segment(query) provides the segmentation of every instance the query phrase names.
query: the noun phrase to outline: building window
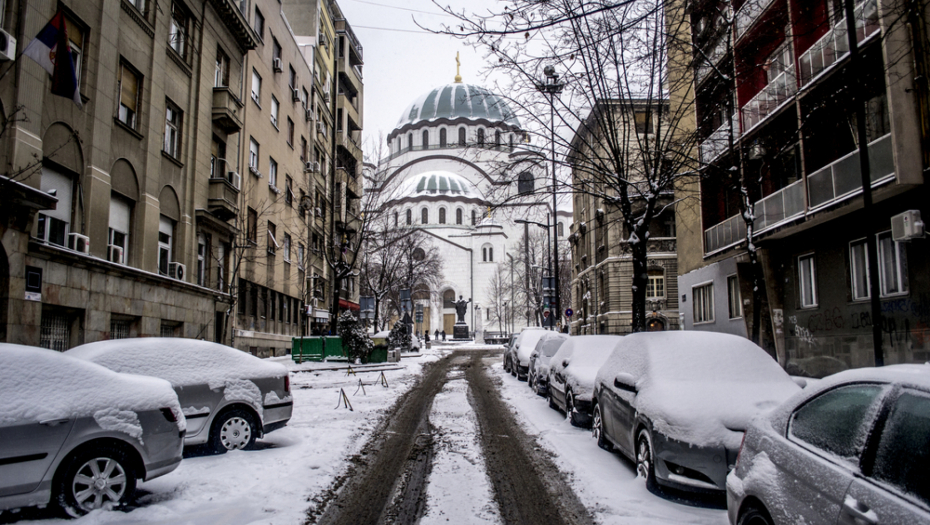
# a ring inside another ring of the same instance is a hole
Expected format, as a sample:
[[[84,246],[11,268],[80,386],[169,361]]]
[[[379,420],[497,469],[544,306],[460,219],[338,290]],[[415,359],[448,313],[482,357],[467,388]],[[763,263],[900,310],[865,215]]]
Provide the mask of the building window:
[[[125,264],[128,259],[128,253],[131,211],[132,205],[130,201],[114,193],[111,193],[110,206],[108,236],[108,259],[119,264]]]
[[[273,69],[277,69],[274,63],[275,60],[281,60],[281,53],[282,49],[279,43],[276,38],[272,37],[272,49]]]
[[[429,142],[429,134],[428,130],[424,130],[422,134],[422,146],[424,150],[428,148]]]
[[[413,147],[413,137],[412,133],[408,133],[407,138],[407,145],[408,149],[412,149]]]
[[[485,143],[485,130],[482,128],[478,128],[477,133],[477,142],[479,147],[483,147]]]
[[[737,275],[732,275],[727,277],[728,299],[728,303],[729,319],[737,319],[743,317],[743,312],[740,288]]]
[[[907,293],[908,289],[907,266],[904,244],[893,241],[891,231],[878,234],[877,238],[878,244],[878,254],[880,275],[881,295],[884,296]]]
[[[218,46],[216,58],[215,72],[214,87],[225,87],[229,85],[229,67],[230,63],[228,55],[224,52],[222,48]]]
[[[171,8],[171,17],[169,23],[169,46],[182,57],[186,59],[189,17],[185,10],[177,2],[173,2]]]
[[[408,225],[412,225],[412,210],[408,209],[407,211],[406,209],[406,224]]]
[[[652,126],[651,111],[638,111],[634,113],[635,127],[637,133],[643,134],[652,132]]]
[[[274,255],[279,245],[276,239],[276,225],[270,221],[268,221],[267,226],[267,234],[268,238],[267,243],[267,250],[269,254]]]
[[[85,29],[83,25],[79,24],[66,15],[65,20],[72,59],[77,85],[80,86],[82,76],[83,54],[85,35]],[[0,9],[3,8],[4,2],[0,1]]]
[[[285,203],[288,205],[292,205],[294,200],[294,196],[292,188],[293,184],[292,178],[288,175],[286,175],[285,180]]]
[[[212,136],[211,147],[211,157],[210,172],[211,178],[227,178],[226,161],[226,143],[215,134]]]
[[[440,147],[445,148],[447,144],[447,131],[445,128],[441,128],[443,129],[440,129],[440,137],[439,139],[440,143]]]
[[[164,143],[164,151],[172,157],[179,158],[180,154],[180,135],[182,127],[182,112],[174,103],[166,99],[166,119]]]
[[[853,301],[868,299],[870,298],[869,282],[869,273],[867,254],[867,242],[864,238],[850,243],[850,270],[851,292]]]
[[[70,228],[74,183],[71,177],[46,166],[42,166],[42,176],[40,186],[42,191],[47,193],[54,189],[58,200],[56,210],[44,210],[38,213],[38,238],[43,241],[60,246],[66,246]]]
[[[303,87],[302,86],[301,91],[300,99],[302,107],[306,110],[308,106],[309,95],[307,89]]]
[[[514,134],[510,134],[509,137],[509,146],[510,150],[514,150],[515,140]]]
[[[290,262],[291,260],[291,236],[285,232],[283,241],[284,259],[285,261]]]
[[[466,146],[466,128],[461,126],[458,130],[458,140],[459,146],[464,147]]]
[[[298,243],[297,254],[297,264],[299,269],[302,270],[304,269],[305,251],[305,247],[302,243]]]
[[[146,10],[147,4],[146,0],[128,0],[129,4],[135,7],[138,11],[144,15],[148,13]]]
[[[207,273],[208,247],[206,236],[200,232],[197,236],[197,284],[200,286],[205,286],[208,281]]]
[[[477,221],[477,214],[475,210],[472,210],[471,213],[471,225],[474,226],[476,225]]]
[[[650,269],[647,273],[647,298],[665,298],[665,281],[664,270],[660,269]]]
[[[261,92],[261,88],[262,78],[255,69],[253,69],[252,76],[251,93],[251,97],[254,102],[260,106]]]
[[[258,215],[256,210],[250,207],[249,206],[247,213],[247,237],[249,241],[253,244],[257,244],[257,225]]]
[[[271,100],[270,119],[275,128],[278,128],[279,103],[273,94]]]
[[[518,194],[530,194],[534,192],[534,179],[532,174],[528,171],[524,171],[518,175]]]
[[[564,236],[564,223],[560,222],[559,222],[557,226],[557,236],[560,237]]]
[[[421,223],[424,224],[428,224],[429,217],[429,213],[427,208],[423,208],[421,211]]]
[[[253,24],[253,28],[256,33],[261,40],[264,40],[264,33],[265,19],[260,10],[256,6],[255,10]]]
[[[296,77],[296,72],[293,67],[289,65],[289,87],[292,92],[296,89],[297,80]]]
[[[799,294],[800,306],[804,308],[817,306],[816,271],[813,253],[809,255],[798,257],[799,283]]]
[[[463,223],[463,211],[461,208],[457,208],[459,209],[456,209],[456,224],[458,225],[462,225]]]
[[[118,111],[118,120],[131,128],[136,129],[137,125],[137,113],[141,94],[142,78],[139,74],[130,68],[125,62],[120,65],[119,86],[120,97]]]
[[[494,259],[493,254],[493,245],[487,244],[482,247],[482,262],[493,262]]]
[[[446,212],[445,208],[440,208],[439,211],[439,224],[445,224],[446,222]]]
[[[278,164],[273,158],[269,157],[269,173],[268,180],[269,186],[276,189],[277,187],[277,178]]]
[[[704,285],[698,286],[692,288],[693,306],[693,313],[694,323],[705,323],[714,321],[714,310],[713,283],[708,283]]]
[[[159,231],[158,238],[158,272],[163,275],[168,275],[168,267],[170,262],[172,262],[174,230],[174,221],[164,215],[160,215]]]
[[[126,339],[130,337],[131,321],[126,319],[115,319],[111,317],[109,339],[113,340],[118,339]]]
[[[294,143],[294,134],[295,126],[293,122],[290,117],[287,117],[287,144],[292,147]]]
[[[40,336],[40,347],[63,352],[70,347],[71,331],[71,320],[68,315],[60,313],[53,312],[43,309],[41,317]]]
[[[305,137],[301,136],[300,141],[300,159],[302,163],[308,162],[308,143]]]
[[[217,264],[217,272],[216,289],[222,292],[226,292],[226,255],[230,250],[229,243],[220,243],[217,247],[217,254],[215,259]]]
[[[258,170],[259,166],[259,151],[260,153],[259,145],[255,139],[250,137],[249,154],[249,167],[255,169],[253,170]]]

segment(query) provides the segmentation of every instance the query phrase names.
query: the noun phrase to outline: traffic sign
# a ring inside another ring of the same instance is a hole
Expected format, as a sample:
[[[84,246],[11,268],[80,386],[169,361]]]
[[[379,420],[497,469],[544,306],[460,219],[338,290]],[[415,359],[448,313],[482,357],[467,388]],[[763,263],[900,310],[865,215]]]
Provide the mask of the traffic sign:
[[[550,316],[550,312],[547,310],[543,312],[543,314],[544,318],[548,318]]]
[[[571,317],[573,314],[573,310],[570,308],[569,308],[565,310],[565,313],[566,317]]]

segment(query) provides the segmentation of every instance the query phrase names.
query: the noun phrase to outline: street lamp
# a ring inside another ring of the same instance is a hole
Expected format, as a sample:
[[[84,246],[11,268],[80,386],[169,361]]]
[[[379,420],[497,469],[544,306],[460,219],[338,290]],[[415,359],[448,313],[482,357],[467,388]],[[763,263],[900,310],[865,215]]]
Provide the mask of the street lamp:
[[[545,82],[537,83],[537,89],[549,95],[550,109],[551,158],[552,168],[552,216],[557,224],[557,188],[555,143],[554,100],[557,95],[562,92],[565,84],[559,81],[559,76],[556,72],[554,67],[550,65],[544,68]],[[555,280],[554,301],[555,311],[560,325],[561,323],[561,313],[559,293],[559,272],[557,267],[554,276]],[[558,235],[553,247],[554,258],[557,266],[559,261],[558,252]]]

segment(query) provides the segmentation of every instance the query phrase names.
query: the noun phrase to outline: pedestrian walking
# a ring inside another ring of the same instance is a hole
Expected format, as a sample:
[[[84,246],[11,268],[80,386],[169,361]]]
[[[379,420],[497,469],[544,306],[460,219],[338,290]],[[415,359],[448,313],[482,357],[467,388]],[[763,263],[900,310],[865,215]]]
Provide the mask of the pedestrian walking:
[[[438,329],[436,329],[434,335],[435,336],[434,338],[438,341],[440,337],[440,333]]]
[[[446,332],[443,330],[441,333],[442,341],[446,341]]]

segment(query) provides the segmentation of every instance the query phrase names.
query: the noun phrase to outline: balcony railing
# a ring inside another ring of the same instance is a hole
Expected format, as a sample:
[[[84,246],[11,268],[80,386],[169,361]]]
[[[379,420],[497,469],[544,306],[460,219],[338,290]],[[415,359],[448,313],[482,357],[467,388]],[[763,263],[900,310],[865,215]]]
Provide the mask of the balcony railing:
[[[809,205],[812,210],[832,204],[850,197],[862,190],[859,154],[858,149],[808,176],[808,187]],[[891,134],[888,134],[870,143],[868,147],[869,154],[870,178],[873,186],[894,175],[895,171]]]
[[[745,105],[741,108],[743,133],[746,133],[776,111],[797,92],[797,84],[793,67],[789,67],[774,79]]]
[[[709,73],[713,71],[715,66],[727,55],[727,38],[726,34],[721,34],[713,48],[708,52],[703,55],[699,54],[698,59],[698,66],[696,70],[695,77],[696,82],[700,84]]]
[[[800,56],[799,63],[799,73],[801,86],[806,85],[846,55],[849,51],[846,23],[845,18],[839,22],[809,49]],[[866,0],[860,3],[855,11],[857,32],[857,39],[860,43],[880,30],[877,6],[877,0]]]
[[[754,233],[761,233],[768,228],[803,215],[805,211],[803,180],[799,180],[756,202],[754,206],[755,219],[754,224]]]
[[[736,14],[735,19],[736,37],[737,41],[746,31],[775,0],[748,0],[740,9]]]
[[[737,244],[746,238],[746,225],[741,215],[735,215],[722,222],[705,230],[705,253],[712,253],[729,246]]]
[[[734,141],[739,137],[739,129],[736,125],[735,115],[731,122],[725,122],[719,127],[706,139],[699,146],[701,164],[710,164],[723,154],[729,148],[730,142],[730,131],[733,127]]]

